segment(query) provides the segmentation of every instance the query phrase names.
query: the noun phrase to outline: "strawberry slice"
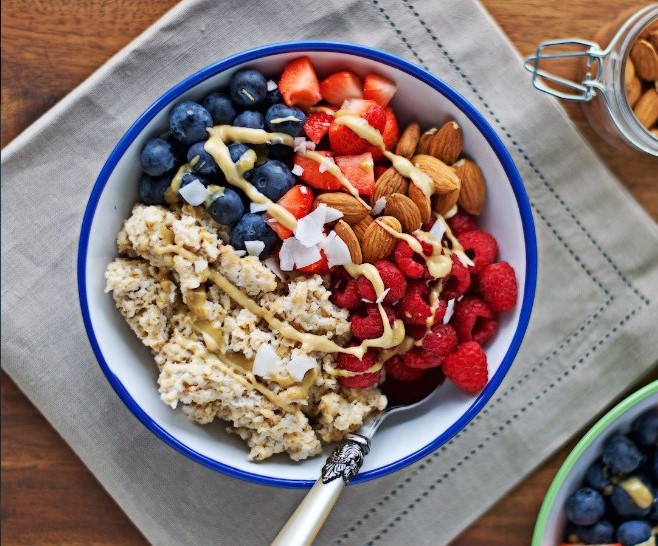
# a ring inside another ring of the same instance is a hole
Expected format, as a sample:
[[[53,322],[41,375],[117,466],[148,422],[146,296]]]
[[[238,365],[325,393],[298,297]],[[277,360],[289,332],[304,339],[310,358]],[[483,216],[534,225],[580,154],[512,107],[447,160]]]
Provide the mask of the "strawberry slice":
[[[323,98],[331,105],[339,106],[347,99],[356,98],[361,99],[363,96],[362,87],[362,83],[359,77],[351,71],[340,71],[329,76],[320,83],[320,91]]]
[[[386,111],[374,101],[362,99],[346,99],[341,106],[341,110],[346,110],[353,114],[364,118],[374,128],[381,132],[384,130],[386,121]]]
[[[317,145],[327,133],[335,117],[325,112],[317,111],[308,114],[303,128],[305,133],[309,139]]]
[[[284,101],[288,106],[298,105],[304,108],[309,107],[320,101],[322,97],[320,91],[319,82],[317,76],[309,58],[307,57],[301,57],[288,63],[283,70],[278,86]]]
[[[317,274],[322,275],[329,272],[328,260],[324,250],[320,250],[321,259],[309,265],[299,268],[299,271],[310,274]]]
[[[332,150],[338,155],[357,155],[367,152],[371,147],[370,143],[360,137],[349,128],[341,125],[333,124],[329,130],[329,139]],[[353,114],[364,118],[374,128],[381,132],[385,129],[386,119],[386,111],[373,101],[358,99],[348,99],[341,105],[341,110],[346,110]]]
[[[397,89],[395,83],[383,77],[376,74],[368,74],[364,80],[363,95],[365,99],[373,100],[383,107],[386,107],[396,92]]]
[[[390,151],[394,149],[397,143],[399,136],[399,130],[397,120],[394,111],[390,106],[385,109],[385,125],[382,132],[382,136],[386,150]],[[380,161],[384,156],[381,150],[373,146],[369,148],[375,161]]]
[[[334,175],[327,171],[320,172],[320,164],[314,160],[295,154],[294,159],[294,164],[302,168],[303,172],[299,177],[305,182],[314,188],[322,190],[336,190],[342,187],[341,183]],[[333,153],[326,151],[318,151],[318,153],[327,157],[333,157]]]
[[[314,200],[314,195],[312,190],[306,186],[300,184],[294,186],[283,195],[277,203],[290,212],[296,219],[300,219],[310,213]],[[271,216],[266,215],[265,220],[269,226],[273,229],[282,240],[286,239],[294,233],[291,230],[281,224]]]
[[[366,195],[372,195],[375,185],[374,168],[374,164],[371,152],[367,152],[363,154],[348,156],[341,156],[334,158],[337,164],[344,175],[359,192],[359,194]]]

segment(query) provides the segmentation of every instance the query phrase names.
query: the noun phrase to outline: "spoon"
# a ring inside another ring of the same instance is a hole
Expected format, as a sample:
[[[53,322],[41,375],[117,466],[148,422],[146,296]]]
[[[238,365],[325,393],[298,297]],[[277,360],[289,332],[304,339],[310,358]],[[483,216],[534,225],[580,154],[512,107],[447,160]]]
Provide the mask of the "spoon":
[[[358,473],[371,446],[371,439],[387,417],[429,405],[441,385],[442,381],[432,381],[426,376],[421,384],[420,389],[425,386],[424,392],[414,389],[413,396],[404,395],[404,385],[396,381],[386,380],[382,386],[382,390],[387,396],[389,402],[386,409],[372,412],[364,421],[358,432],[347,434],[345,438],[330,454],[322,469],[320,476],[271,544],[271,546],[310,546],[326,520],[344,488]]]

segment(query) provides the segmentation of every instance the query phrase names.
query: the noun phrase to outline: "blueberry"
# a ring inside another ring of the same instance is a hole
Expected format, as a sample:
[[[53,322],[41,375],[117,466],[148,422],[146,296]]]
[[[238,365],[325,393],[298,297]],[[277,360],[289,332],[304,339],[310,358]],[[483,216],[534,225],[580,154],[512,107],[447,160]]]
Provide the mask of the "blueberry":
[[[211,115],[214,123],[218,125],[231,125],[237,114],[237,112],[229,95],[221,92],[213,92],[203,98],[201,104]]]
[[[249,179],[251,183],[258,191],[266,196],[273,201],[280,199],[294,184],[294,177],[291,172],[285,164],[276,160],[269,160],[264,163],[253,170]]]
[[[158,176],[174,168],[176,160],[172,146],[164,138],[153,138],[146,143],[141,153],[140,158],[142,169],[146,174],[153,176]]]
[[[572,543],[597,544],[609,544],[615,541],[615,529],[613,525],[607,521],[603,520],[589,526],[577,525],[570,523],[567,526],[565,541]]]
[[[634,546],[642,543],[648,540],[651,536],[651,528],[649,524],[643,521],[631,520],[621,524],[617,531],[617,541],[621,543],[624,546]]]
[[[631,436],[635,443],[641,446],[647,446],[645,447],[655,446],[658,440],[658,408],[652,408],[642,414],[634,420],[631,426]]]
[[[250,149],[247,145],[240,143],[236,142],[229,145],[228,147],[231,159],[235,163],[237,163],[241,156],[245,153]]]
[[[212,116],[207,110],[197,103],[189,101],[185,101],[176,105],[172,110],[169,117],[170,130],[175,137],[182,142],[190,145],[196,142],[206,140],[208,136],[206,129],[213,126]]]
[[[165,173],[165,174],[155,177],[145,174],[141,177],[139,184],[139,196],[141,201],[147,205],[156,205],[165,203],[165,193],[171,182],[172,176]]]
[[[291,165],[293,160],[294,154],[294,149],[288,146],[281,144],[269,144],[268,147],[268,155],[270,159],[272,159],[284,162],[287,165]]]
[[[629,491],[629,484],[632,480],[626,480],[615,485],[610,499],[611,504],[616,513],[623,518],[641,518],[647,515],[650,511],[654,499],[649,503],[649,507],[643,508],[638,505]],[[653,497],[653,490],[643,481],[638,478],[632,478],[633,481],[637,480],[641,483],[636,485],[635,489],[639,490],[643,485]],[[636,498],[639,493],[635,493]]]
[[[279,90],[277,85],[277,88],[270,91],[268,90],[264,101],[264,105],[268,108],[273,105],[283,103],[283,98]]]
[[[211,201],[207,208],[209,215],[217,222],[221,224],[232,224],[238,221],[244,213],[244,204],[239,194],[231,188],[225,188],[211,195]]]
[[[205,175],[211,175],[219,173],[219,168],[214,159],[205,149],[203,142],[199,142],[192,145],[189,149],[187,155],[187,162],[192,163],[197,156],[198,158],[192,166],[195,172]]]
[[[180,188],[182,188],[193,182],[198,180],[202,184],[206,187],[210,184],[210,180],[209,180],[204,176],[197,173],[189,172],[183,174],[181,180]]]
[[[231,97],[236,104],[243,107],[249,107],[257,105],[263,102],[267,93],[267,82],[264,76],[260,72],[250,69],[237,71],[232,77],[230,81],[230,91]]]
[[[237,116],[234,120],[233,125],[237,127],[242,127],[256,129],[265,129],[265,122],[263,114],[259,112],[250,110],[245,110]]]
[[[604,444],[602,458],[604,463],[609,466],[614,473],[630,473],[637,469],[643,460],[643,455],[635,444],[628,438],[620,434],[614,434],[607,439]]]
[[[245,241],[261,241],[265,243],[265,247],[258,257],[261,259],[265,259],[271,254],[275,247],[279,243],[279,239],[275,232],[266,223],[261,214],[246,213],[242,217],[234,226],[230,236],[229,243],[237,250],[246,250]]]
[[[265,115],[266,126],[268,131],[284,133],[294,137],[299,137],[302,133],[304,124],[306,120],[306,116],[300,109],[293,107],[289,107],[284,104],[275,104],[268,109]]]
[[[605,511],[605,503],[601,495],[596,491],[590,488],[581,488],[573,493],[567,498],[565,507],[567,518],[572,522],[579,525],[591,525],[600,520]]]
[[[585,484],[605,495],[610,495],[612,488],[612,484],[610,478],[610,473],[608,468],[599,462],[597,462],[590,466],[585,475]]]
[[[167,137],[167,141],[171,146],[177,163],[180,164],[187,162],[187,153],[189,146],[180,141],[176,138],[170,133]]]

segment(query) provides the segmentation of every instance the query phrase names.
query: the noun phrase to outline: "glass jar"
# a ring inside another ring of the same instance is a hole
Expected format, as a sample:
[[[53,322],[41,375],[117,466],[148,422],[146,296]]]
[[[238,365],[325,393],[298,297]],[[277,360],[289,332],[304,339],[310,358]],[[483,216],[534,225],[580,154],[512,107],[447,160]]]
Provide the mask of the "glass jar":
[[[649,128],[643,126],[635,115],[626,94],[625,75],[630,52],[637,40],[646,34],[649,28],[658,25],[658,3],[654,3],[630,14],[626,13],[600,30],[595,37],[595,41],[572,39],[546,41],[539,45],[535,54],[525,59],[524,66],[532,75],[533,85],[538,89],[561,99],[582,102],[585,115],[592,126],[604,139],[614,145],[624,145],[654,156],[658,156],[658,139]],[[579,81],[572,81],[553,74],[545,69],[550,62],[575,57],[580,59]],[[658,91],[658,81],[653,84]]]

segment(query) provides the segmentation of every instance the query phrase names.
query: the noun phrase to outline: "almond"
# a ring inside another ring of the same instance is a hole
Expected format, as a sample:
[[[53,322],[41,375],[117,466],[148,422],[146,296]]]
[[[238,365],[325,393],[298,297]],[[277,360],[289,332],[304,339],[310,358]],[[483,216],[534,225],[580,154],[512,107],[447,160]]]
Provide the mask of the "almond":
[[[361,245],[352,227],[343,220],[338,220],[334,228],[338,237],[340,237],[347,246],[349,250],[352,261],[355,264],[361,264],[363,259],[362,254]]]
[[[391,216],[383,216],[372,223],[366,229],[362,243],[363,261],[367,263],[373,263],[377,261],[389,258],[392,254],[397,243],[397,238],[387,232],[383,227],[379,225],[378,220],[399,233],[403,232],[400,222],[395,218]]]
[[[463,135],[460,126],[454,121],[449,121],[442,126],[436,134],[432,137],[429,149],[429,154],[447,164],[452,164],[458,159],[462,151],[463,143]]]
[[[654,88],[650,88],[640,97],[633,110],[638,120],[645,128],[650,129],[658,120],[658,91]]]
[[[658,51],[658,30],[654,30],[649,33],[649,34],[646,39],[649,41],[656,51]]]
[[[422,222],[419,209],[411,199],[405,195],[396,192],[387,198],[386,205],[384,210],[385,214],[393,217],[399,220],[403,232],[410,233],[420,228]]]
[[[460,192],[459,188],[448,193],[436,195],[432,197],[432,210],[442,215],[447,214],[457,203],[459,198]]]
[[[418,145],[420,137],[420,125],[417,121],[407,126],[407,127],[400,137],[396,146],[395,153],[408,159],[410,159],[416,152],[416,148]]]
[[[375,184],[375,189],[370,201],[373,206],[382,196],[386,198],[394,193],[401,193],[406,194],[408,183],[406,179],[393,167],[389,167],[378,179]]]
[[[633,46],[630,55],[634,63],[636,74],[642,79],[648,81],[653,81],[658,80],[658,54],[652,43],[644,39],[639,39]]]
[[[414,203],[418,207],[421,218],[423,224],[427,223],[431,217],[431,201],[423,191],[419,187],[410,182],[407,195]]]
[[[626,93],[626,97],[628,102],[631,107],[634,107],[638,100],[642,94],[642,85],[640,79],[634,75],[626,85],[625,89]]]
[[[478,165],[474,162],[468,159],[461,159],[452,166],[461,180],[461,189],[458,194],[458,203],[461,209],[465,210],[468,214],[478,215],[481,211],[485,201],[486,193],[486,187],[484,177]]]
[[[438,130],[438,128],[431,128],[420,135],[419,144],[418,142],[416,153],[419,154],[429,154],[431,141],[434,135]]]
[[[364,217],[361,221],[357,223],[352,225],[352,228],[357,238],[361,245],[363,245],[364,236],[367,229],[374,221],[374,218],[369,214]]]
[[[368,209],[353,196],[344,192],[331,192],[319,195],[316,197],[313,208],[317,208],[320,204],[324,204],[329,207],[333,208],[343,213],[343,219],[349,224],[355,224],[364,218],[369,213]]]
[[[460,187],[460,181],[454,169],[446,164],[442,161],[430,155],[418,154],[411,159],[412,164],[428,175],[433,181],[435,193],[444,194],[452,192]]]

